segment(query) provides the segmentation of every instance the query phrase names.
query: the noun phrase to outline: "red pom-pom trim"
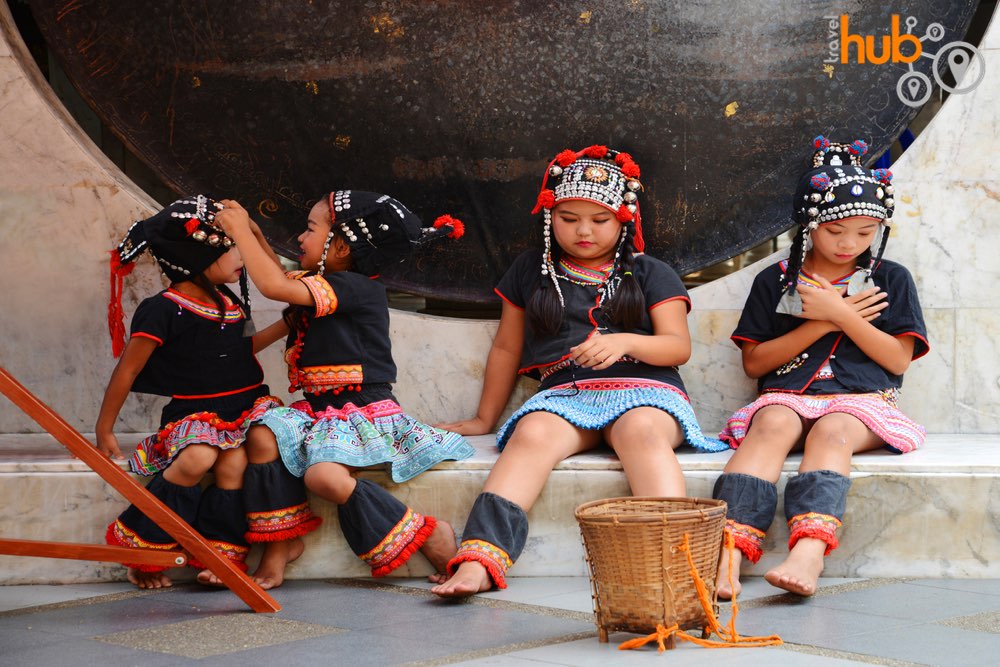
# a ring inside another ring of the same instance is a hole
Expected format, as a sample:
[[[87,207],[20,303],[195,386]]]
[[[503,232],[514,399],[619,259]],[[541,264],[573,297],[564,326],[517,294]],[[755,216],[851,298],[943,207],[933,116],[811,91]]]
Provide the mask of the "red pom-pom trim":
[[[192,235],[198,228],[201,222],[196,218],[192,217],[185,223],[184,227],[188,236]]]
[[[583,149],[583,154],[588,157],[596,159],[603,159],[608,154],[608,147],[601,145],[593,145]]]
[[[439,228],[446,225],[452,227],[452,232],[447,234],[448,237],[456,240],[461,238],[464,234],[465,228],[463,222],[449,215],[442,215],[437,218],[432,225],[436,228]]]
[[[532,211],[532,214],[539,214],[543,208],[550,209],[555,205],[555,194],[553,190],[549,189],[544,189],[540,191],[537,199],[536,204]]]
[[[425,516],[425,523],[423,527],[419,529],[412,541],[406,545],[399,555],[388,564],[383,566],[377,567],[372,569],[372,577],[384,577],[407,562],[413,554],[417,552],[424,544],[436,527],[437,521],[433,516]]]
[[[244,537],[250,544],[278,542],[289,540],[307,535],[319,528],[323,521],[321,517],[315,515],[296,526],[288,529],[264,533],[260,532],[245,532]]]
[[[640,177],[640,169],[638,165],[633,161],[629,161],[621,166],[622,172],[626,177],[636,179]]]
[[[625,223],[629,222],[633,220],[633,213],[628,209],[626,205],[622,204],[617,211],[616,214],[618,221]]]
[[[575,162],[578,156],[576,152],[566,149],[558,153],[554,161],[562,167],[566,167]]]
[[[118,537],[114,529],[116,521],[113,521],[107,528],[105,536],[105,541],[107,545],[134,548],[138,548],[133,545],[118,539]],[[143,572],[153,573],[162,572],[170,568],[167,566],[163,566],[129,563],[121,563],[127,567]],[[172,545],[164,545],[164,550],[172,550],[177,548],[175,543]]]
[[[472,552],[468,552],[455,557],[447,563],[446,571],[449,576],[453,576],[459,567],[464,562],[477,562],[485,568],[492,582],[497,589],[506,589],[505,572],[500,569],[494,561],[478,553]]]
[[[614,160],[619,166],[623,166],[627,163],[634,162],[633,158],[629,153],[625,152],[621,152],[616,155]]]

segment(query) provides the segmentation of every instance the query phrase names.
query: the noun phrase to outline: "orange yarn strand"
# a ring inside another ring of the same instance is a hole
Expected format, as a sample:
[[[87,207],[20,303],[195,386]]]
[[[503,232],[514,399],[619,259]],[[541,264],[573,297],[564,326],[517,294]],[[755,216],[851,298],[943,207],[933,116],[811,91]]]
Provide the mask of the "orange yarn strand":
[[[665,651],[665,640],[674,637],[708,648],[758,647],[782,645],[783,641],[778,635],[754,637],[742,637],[735,631],[735,620],[738,610],[735,593],[732,600],[733,613],[727,626],[724,630],[715,614],[707,586],[695,567],[689,545],[689,536],[685,533],[682,544],[677,549],[684,552],[697,595],[708,620],[707,632],[718,636],[721,641],[696,637],[680,630],[676,624],[668,628],[658,623],[656,632],[650,635],[626,641],[619,645],[620,651],[641,647],[654,640],[658,643],[659,651]],[[730,562],[729,583],[732,588],[733,540],[732,535],[727,531],[725,535],[725,545],[729,553]]]

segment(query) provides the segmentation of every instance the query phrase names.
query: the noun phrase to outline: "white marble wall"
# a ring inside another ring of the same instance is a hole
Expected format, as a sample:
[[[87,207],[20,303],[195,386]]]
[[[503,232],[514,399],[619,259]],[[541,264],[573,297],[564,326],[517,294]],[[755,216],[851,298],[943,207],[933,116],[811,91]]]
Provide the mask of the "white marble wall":
[[[0,7],[0,210],[0,362],[81,430],[92,430],[105,382],[113,367],[105,320],[108,287],[107,254],[133,219],[148,214],[156,205],[107,161],[63,109],[25,51],[4,3]],[[934,351],[911,367],[904,389],[903,407],[935,432],[992,433],[1000,432],[1000,355],[994,335],[1000,332],[1000,292],[992,287],[1000,245],[1000,182],[993,155],[1000,141],[1000,23],[995,19],[983,47],[988,64],[984,81],[970,94],[951,96],[925,132],[894,166],[898,188],[897,226],[887,254],[913,269],[924,304]],[[495,323],[457,320],[393,312],[393,344],[400,371],[397,391],[403,405],[426,421],[445,421],[472,415],[478,400],[484,363]],[[753,384],[742,375],[736,348],[728,341],[752,277],[769,259],[692,292],[696,310],[690,320],[695,345],[693,358],[683,371],[705,431],[716,432],[728,413],[753,396]],[[121,415],[122,431],[143,431],[156,426],[159,400],[132,396]],[[157,290],[161,279],[152,263],[145,260],[127,281],[124,307],[129,313],[141,297]],[[5,401],[0,401],[0,432],[32,432],[38,427]],[[262,358],[273,388],[280,395],[286,384],[278,350],[268,350]],[[257,317],[264,321],[277,316],[278,308],[257,298]],[[526,381],[514,402],[532,390]]]

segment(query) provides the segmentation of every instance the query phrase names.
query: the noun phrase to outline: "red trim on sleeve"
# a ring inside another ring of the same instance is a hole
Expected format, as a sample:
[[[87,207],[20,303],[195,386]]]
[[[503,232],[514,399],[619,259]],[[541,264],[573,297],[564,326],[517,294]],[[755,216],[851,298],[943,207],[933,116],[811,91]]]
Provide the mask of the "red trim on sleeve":
[[[647,308],[647,312],[651,312],[655,308],[661,305],[670,301],[679,300],[684,300],[686,303],[686,312],[691,312],[692,308],[692,304],[690,298],[686,296],[681,295],[677,295],[660,301],[652,305]]]
[[[926,348],[922,352],[918,353],[915,345],[914,354],[910,361],[918,359],[927,354],[930,350],[930,345],[926,338],[915,332],[905,332],[893,336],[899,338],[899,337],[908,336],[913,337],[923,342]]]
[[[761,341],[756,340],[740,336],[733,335],[729,339],[738,347],[742,349],[741,342],[748,342],[760,345]]]
[[[504,301],[513,307],[524,312],[525,308],[514,303],[502,293],[500,292],[498,288],[494,288],[494,292]]]
[[[131,333],[131,338],[142,337],[150,339],[158,343],[159,347],[163,345],[163,340],[151,334],[143,332],[137,332],[132,334]]]

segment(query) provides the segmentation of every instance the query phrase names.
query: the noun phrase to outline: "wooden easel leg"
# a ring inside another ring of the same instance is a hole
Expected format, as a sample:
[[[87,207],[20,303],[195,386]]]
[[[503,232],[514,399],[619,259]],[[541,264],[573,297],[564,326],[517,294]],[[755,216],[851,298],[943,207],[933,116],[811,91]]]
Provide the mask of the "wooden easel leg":
[[[234,593],[238,596],[255,612],[277,612],[282,607],[246,575],[209,545],[196,531],[113,462],[98,451],[94,446],[59,415],[25,388],[4,369],[0,366],[0,391],[74,455],[87,465],[126,499],[132,503],[179,543],[182,547],[205,565]]]

